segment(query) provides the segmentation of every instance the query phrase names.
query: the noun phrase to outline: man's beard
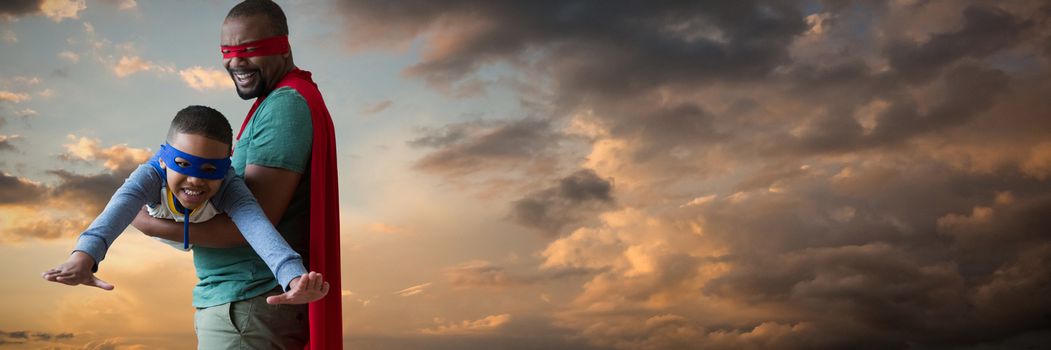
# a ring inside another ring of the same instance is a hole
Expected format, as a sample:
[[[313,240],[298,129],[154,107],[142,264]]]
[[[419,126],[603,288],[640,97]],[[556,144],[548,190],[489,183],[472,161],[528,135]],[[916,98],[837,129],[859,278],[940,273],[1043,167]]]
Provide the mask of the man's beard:
[[[240,98],[247,100],[260,97],[264,95],[266,91],[265,90],[268,84],[267,80],[262,74],[261,70],[255,70],[256,82],[254,87],[247,91],[242,91],[240,87],[238,86],[237,81],[234,77],[233,71],[228,70],[230,76],[234,83],[236,91]]]

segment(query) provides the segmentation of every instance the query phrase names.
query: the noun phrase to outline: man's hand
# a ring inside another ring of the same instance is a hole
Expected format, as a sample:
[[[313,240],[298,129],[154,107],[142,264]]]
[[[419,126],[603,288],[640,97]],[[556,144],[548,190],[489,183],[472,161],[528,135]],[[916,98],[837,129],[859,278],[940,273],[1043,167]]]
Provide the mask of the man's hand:
[[[94,276],[91,270],[95,263],[94,259],[89,255],[80,251],[75,251],[63,264],[42,273],[42,277],[49,281],[75,286],[81,284],[96,287],[105,290],[113,290],[114,286]]]
[[[294,279],[288,284],[292,287],[289,291],[282,294],[268,297],[267,304],[303,304],[318,300],[325,296],[329,290],[329,282],[324,282],[320,273],[310,272]]]

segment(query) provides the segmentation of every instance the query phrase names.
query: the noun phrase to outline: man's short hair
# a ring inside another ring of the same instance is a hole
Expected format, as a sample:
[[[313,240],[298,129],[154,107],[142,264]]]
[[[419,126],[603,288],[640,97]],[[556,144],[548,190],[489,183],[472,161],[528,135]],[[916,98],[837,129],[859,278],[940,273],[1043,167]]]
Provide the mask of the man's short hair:
[[[262,14],[267,16],[272,28],[272,36],[284,36],[288,35],[288,31],[287,18],[279,5],[269,0],[247,0],[238,4],[231,9],[225,18],[244,17],[248,17]]]
[[[232,145],[232,129],[226,118],[218,111],[209,107],[196,105],[191,105],[179,111],[171,123],[167,138],[169,143],[176,133],[199,135],[224,143],[228,145]]]

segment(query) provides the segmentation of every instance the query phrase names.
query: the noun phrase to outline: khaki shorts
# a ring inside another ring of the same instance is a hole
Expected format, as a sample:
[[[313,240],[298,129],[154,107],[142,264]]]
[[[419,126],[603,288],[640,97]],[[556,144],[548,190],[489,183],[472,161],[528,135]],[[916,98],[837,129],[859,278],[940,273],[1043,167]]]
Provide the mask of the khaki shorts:
[[[269,292],[250,299],[204,308],[198,308],[195,314],[195,330],[198,340],[198,349],[204,350],[225,349],[303,349],[309,338],[309,326],[307,314],[308,306],[304,304],[296,305],[271,305],[266,303],[266,297],[282,293],[279,287]]]

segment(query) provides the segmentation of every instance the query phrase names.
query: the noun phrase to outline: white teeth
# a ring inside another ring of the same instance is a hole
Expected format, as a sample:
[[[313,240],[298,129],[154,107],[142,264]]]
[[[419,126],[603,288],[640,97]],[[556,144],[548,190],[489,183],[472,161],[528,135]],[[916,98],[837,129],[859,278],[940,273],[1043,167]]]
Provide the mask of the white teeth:
[[[251,78],[253,75],[254,77],[254,72],[250,72],[248,73],[235,73],[234,76],[239,80],[245,80]]]
[[[193,196],[198,196],[204,193],[202,192],[204,191],[193,191],[186,189],[182,190],[188,195]]]

